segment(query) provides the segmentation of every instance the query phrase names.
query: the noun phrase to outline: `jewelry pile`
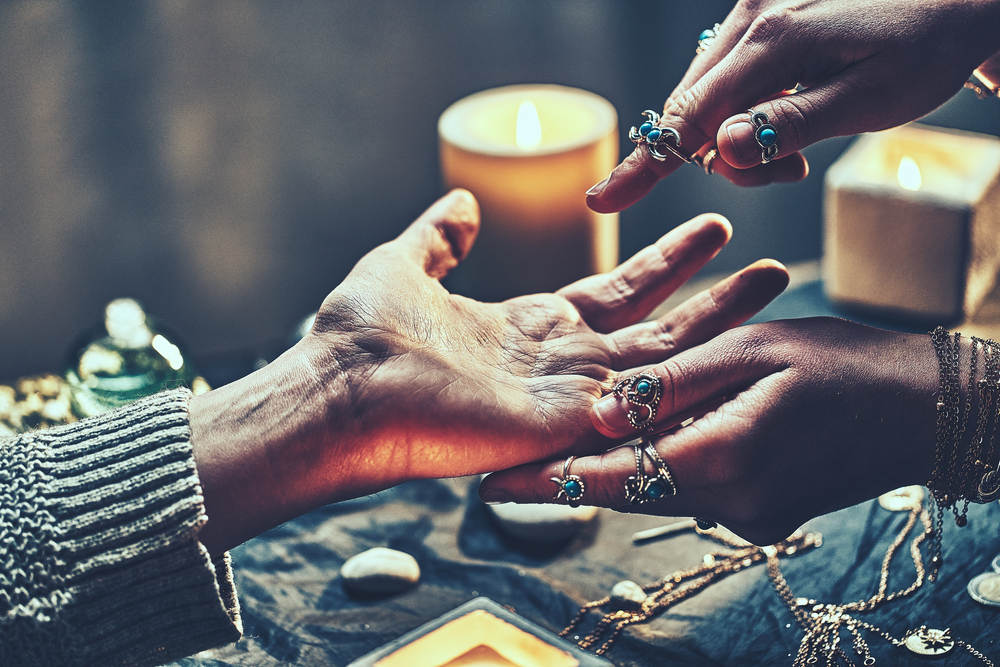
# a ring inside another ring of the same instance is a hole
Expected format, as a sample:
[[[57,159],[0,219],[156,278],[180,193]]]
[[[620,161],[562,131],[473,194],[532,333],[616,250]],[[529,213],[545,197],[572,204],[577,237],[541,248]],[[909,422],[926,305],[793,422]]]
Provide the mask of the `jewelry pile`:
[[[804,632],[793,666],[854,664],[842,644],[842,634],[846,629],[852,651],[864,665],[874,665],[875,661],[863,632],[880,637],[893,645],[922,656],[941,656],[958,647],[989,667],[995,664],[974,646],[952,635],[949,629],[937,629],[922,625],[897,636],[859,617],[890,602],[910,596],[922,587],[929,578],[920,547],[935,533],[935,525],[922,503],[923,493],[919,487],[908,487],[879,498],[880,506],[891,511],[908,511],[908,518],[883,557],[876,593],[871,598],[845,603],[828,603],[794,595],[780,568],[780,559],[804,553],[823,545],[820,533],[798,531],[784,541],[771,546],[757,547],[725,531],[705,531],[697,528],[697,533],[729,548],[705,554],[701,565],[670,574],[641,589],[647,595],[631,609],[624,608],[614,596],[608,596],[585,604],[560,635],[564,637],[577,630],[592,610],[599,609],[602,615],[587,635],[578,638],[577,645],[602,655],[611,648],[622,631],[629,626],[649,621],[683,600],[692,597],[720,579],[760,563],[765,563],[774,589]],[[909,550],[916,576],[909,585],[891,592],[887,591],[893,558],[912,534]],[[679,529],[657,529],[660,534],[674,534],[692,526],[692,522],[678,522]],[[918,523],[923,529],[915,532]]]

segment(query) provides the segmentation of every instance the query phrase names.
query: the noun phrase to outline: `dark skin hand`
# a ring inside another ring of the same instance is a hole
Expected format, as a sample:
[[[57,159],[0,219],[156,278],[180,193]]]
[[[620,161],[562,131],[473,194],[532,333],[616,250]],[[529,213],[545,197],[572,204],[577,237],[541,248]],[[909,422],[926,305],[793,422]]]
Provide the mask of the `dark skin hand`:
[[[587,277],[555,293],[524,296],[501,303],[484,303],[449,293],[438,281],[469,251],[478,230],[478,207],[469,192],[455,191],[440,200],[393,241],[370,251],[323,303],[311,333],[273,363],[239,381],[191,400],[192,441],[210,518],[199,537],[212,553],[219,553],[279,523],[328,502],[364,495],[410,479],[464,475],[506,468],[543,457],[600,451],[608,442],[591,425],[590,410],[618,372],[669,357],[746,320],[785,288],[788,273],[778,262],[761,260],[684,303],[657,321],[641,320],[717,253],[730,238],[731,228],[721,216],[703,215],[675,229],[609,273]]]
[[[646,369],[662,379],[664,392],[657,421],[655,447],[672,469],[679,493],[658,502],[635,506],[624,502],[623,482],[636,471],[631,447],[620,447],[607,453],[576,459],[570,471],[585,479],[585,503],[626,511],[672,516],[710,517],[757,545],[771,544],[787,536],[809,518],[865,500],[906,484],[926,484],[934,462],[938,362],[928,336],[888,332],[837,319],[819,318],[766,323],[737,328]],[[562,458],[490,475],[479,491],[485,501],[553,502],[551,477],[561,475]],[[597,403],[592,414],[596,428],[616,443],[627,442],[636,434],[625,418],[626,403],[612,395]],[[688,427],[670,428],[690,416],[697,417]],[[969,350],[966,344],[962,366],[968,363]]]
[[[974,69],[997,72],[995,55],[1000,47],[1000,0],[768,0],[740,0],[722,23],[718,36],[707,50],[694,58],[687,72],[664,104],[662,124],[679,130],[684,154],[704,153],[717,144],[720,158],[711,163],[714,171],[738,185],[752,186],[800,180],[809,172],[800,150],[823,139],[884,129],[900,125],[927,114],[960,90]],[[609,177],[588,191],[588,204],[598,212],[620,211],[636,202],[683,163],[672,156],[662,163],[652,159],[642,146],[623,161]],[[777,130],[779,152],[772,162],[761,165],[761,150],[755,141],[746,109],[764,112]],[[799,83],[804,89],[788,94]]]

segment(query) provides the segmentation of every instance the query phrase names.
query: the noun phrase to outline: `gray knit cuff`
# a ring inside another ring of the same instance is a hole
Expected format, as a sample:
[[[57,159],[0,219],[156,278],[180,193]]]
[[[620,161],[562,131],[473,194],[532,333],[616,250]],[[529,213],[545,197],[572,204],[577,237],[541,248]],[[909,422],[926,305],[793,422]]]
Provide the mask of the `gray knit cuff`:
[[[80,654],[80,662],[92,664],[119,663],[137,664],[160,663],[239,639],[242,628],[228,554],[214,563],[197,535],[207,520],[201,488],[193,457],[188,416],[189,391],[177,390],[153,396],[97,418],[27,436],[25,444],[34,448],[42,504],[49,514],[38,532],[47,533],[53,576],[53,609]]]

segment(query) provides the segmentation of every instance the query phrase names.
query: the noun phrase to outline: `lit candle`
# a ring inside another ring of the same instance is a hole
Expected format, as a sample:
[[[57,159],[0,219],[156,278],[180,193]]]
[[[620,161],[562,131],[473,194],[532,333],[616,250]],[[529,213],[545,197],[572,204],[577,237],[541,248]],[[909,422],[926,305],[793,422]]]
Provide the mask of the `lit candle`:
[[[606,176],[618,159],[617,114],[606,99],[584,90],[552,85],[518,85],[482,91],[455,102],[440,116],[439,129],[442,171],[446,187],[467,187],[480,201],[483,223],[479,239],[463,270],[470,293],[481,298],[498,299],[520,294],[553,290],[580,277],[613,268],[618,258],[618,216],[596,214],[586,207],[584,191]]]
[[[1000,141],[993,137],[915,125],[863,136],[828,170],[826,177],[824,263],[824,279],[827,292],[832,301],[926,321],[954,321],[975,312],[994,286],[1000,265]]]

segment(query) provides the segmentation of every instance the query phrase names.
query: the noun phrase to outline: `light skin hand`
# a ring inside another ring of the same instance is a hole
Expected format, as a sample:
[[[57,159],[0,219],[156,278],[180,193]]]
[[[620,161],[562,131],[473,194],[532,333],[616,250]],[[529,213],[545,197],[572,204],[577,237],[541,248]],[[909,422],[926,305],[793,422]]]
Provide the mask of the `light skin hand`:
[[[890,0],[874,3],[863,0],[740,0],[725,20],[714,43],[693,60],[687,74],[665,102],[662,123],[680,130],[685,152],[703,154],[715,143],[720,155],[712,169],[736,184],[747,186],[804,179],[809,169],[799,150],[825,138],[886,129],[914,120],[935,109],[960,89],[973,70],[1000,48],[1000,0]],[[623,210],[646,195],[657,182],[684,163],[673,157],[662,163],[651,158],[645,148],[639,147],[614,170],[607,181],[588,192],[588,203],[596,212]],[[763,111],[777,130],[779,151],[772,163],[761,165],[761,153],[745,110]],[[797,83],[805,89],[787,94]]]
[[[571,472],[582,477],[587,487],[584,502],[625,511],[671,516],[699,516],[713,519],[756,544],[771,544],[789,535],[806,520],[904,485],[926,483],[934,461],[938,363],[928,336],[887,332],[836,319],[818,318],[742,326],[647,369],[663,380],[664,392],[654,432],[668,432],[653,439],[658,452],[670,464],[679,493],[660,501],[637,506],[625,503],[623,483],[636,470],[631,447],[618,448],[604,454],[576,459]],[[561,459],[490,475],[479,492],[485,501],[553,502],[551,477],[561,475]],[[626,402],[611,395],[595,405],[594,424],[604,434],[624,443],[636,435],[625,418]],[[687,427],[670,429],[691,415],[697,418]]]
[[[192,442],[210,519],[199,537],[212,553],[218,554],[275,525],[325,503],[360,496],[412,479],[463,475],[501,469],[570,452],[591,453],[604,449],[610,441],[592,429],[589,412],[619,371],[665,358],[705,341],[750,317],[786,287],[787,271],[771,259],[757,262],[650,323],[641,320],[715,255],[729,239],[732,227],[721,216],[706,214],[680,226],[609,273],[587,277],[554,293],[520,297],[501,303],[484,303],[449,293],[438,281],[466,255],[479,229],[478,207],[469,192],[455,191],[439,200],[395,240],[368,253],[321,305],[313,330],[289,351],[264,368],[232,384],[191,399]]]

